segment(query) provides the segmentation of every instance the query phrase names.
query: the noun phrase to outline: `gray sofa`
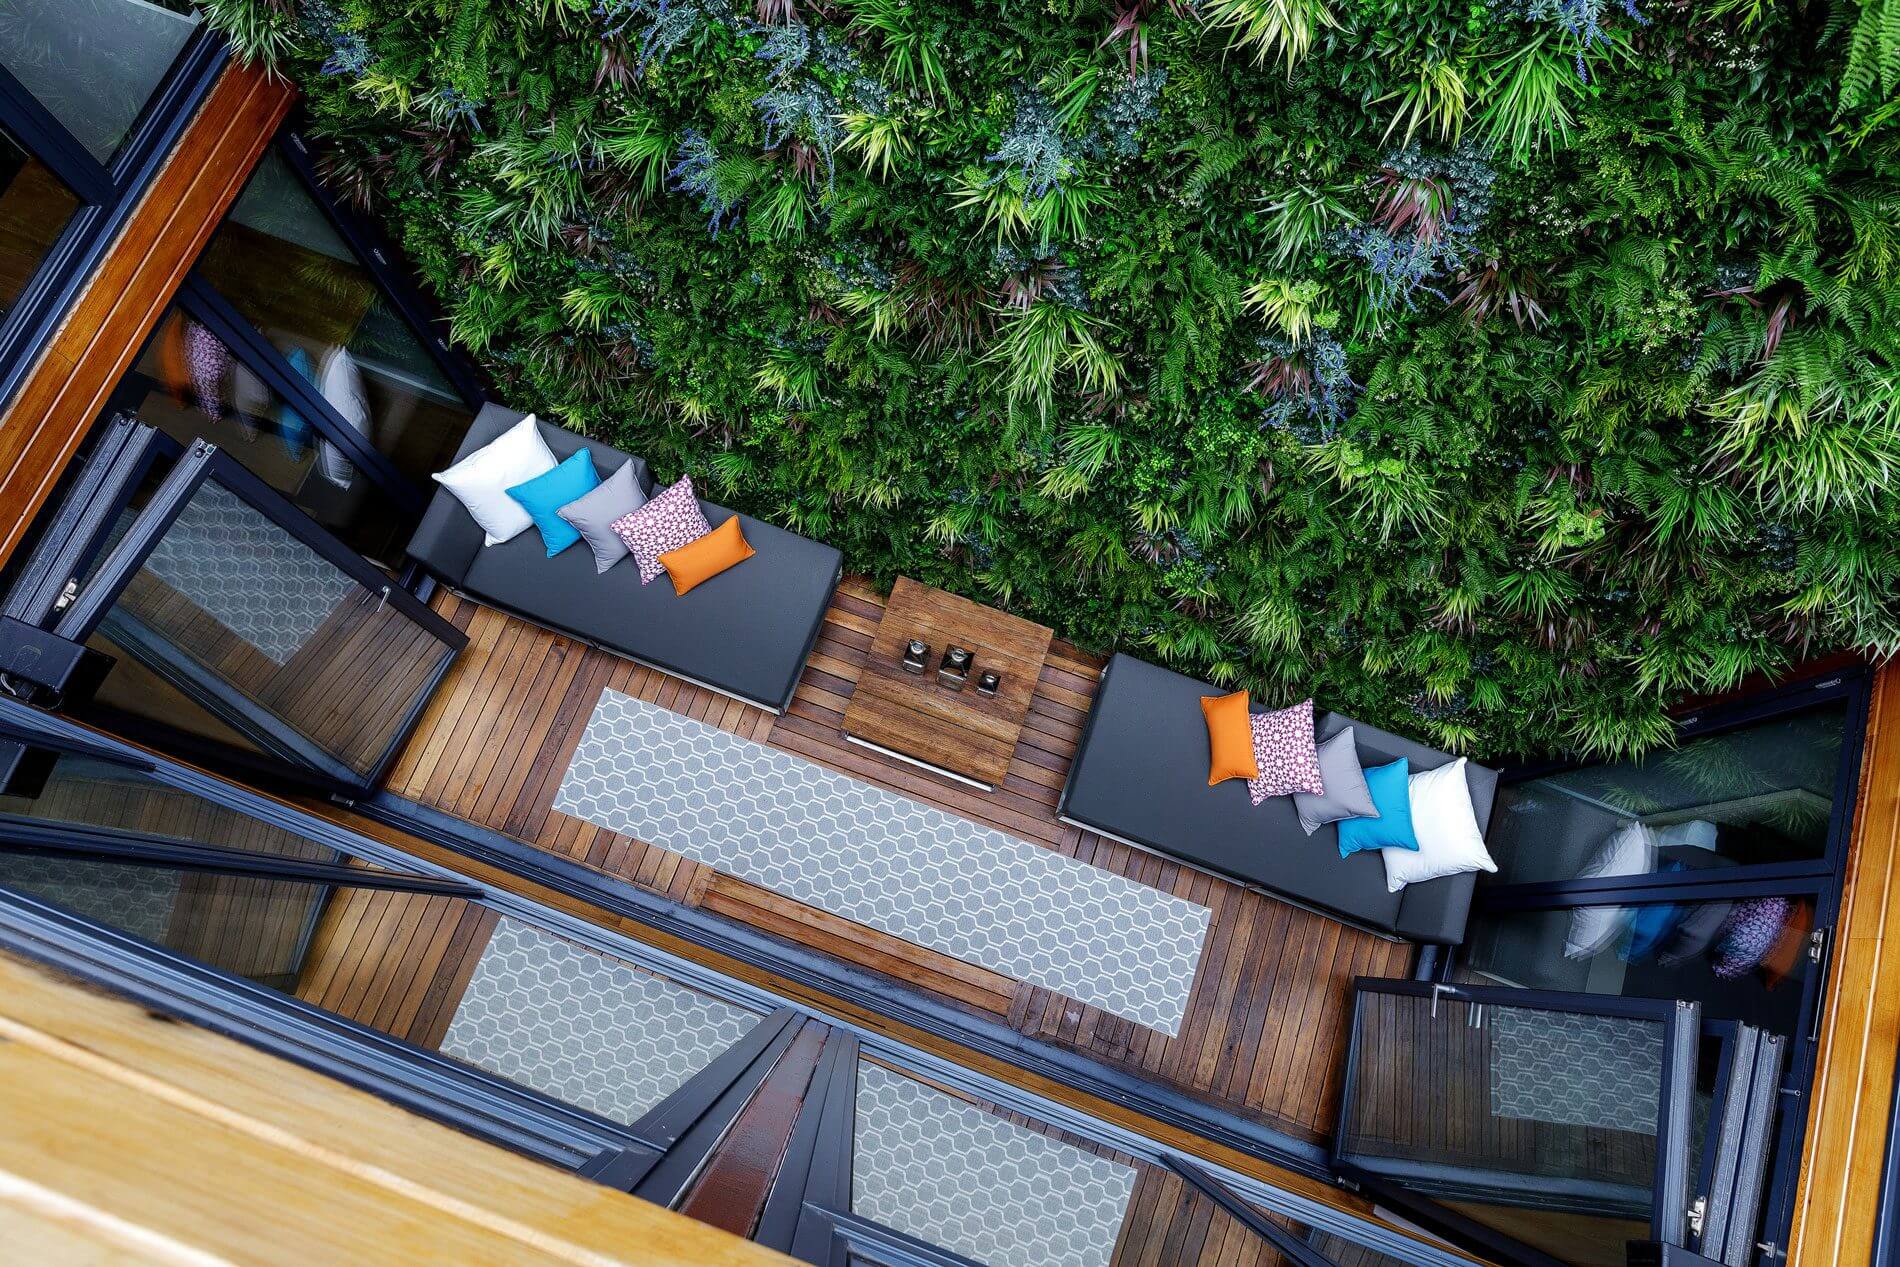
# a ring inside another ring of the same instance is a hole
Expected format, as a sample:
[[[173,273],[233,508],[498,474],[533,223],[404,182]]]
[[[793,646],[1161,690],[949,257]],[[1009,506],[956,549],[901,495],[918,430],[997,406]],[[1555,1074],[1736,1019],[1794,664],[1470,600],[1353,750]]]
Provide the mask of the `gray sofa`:
[[[451,492],[438,488],[406,550],[442,581],[490,605],[775,712],[785,711],[819,631],[843,566],[838,550],[744,515],[738,516],[756,556],[678,596],[664,575],[643,586],[631,558],[597,576],[592,555],[582,542],[549,559],[539,532],[531,529],[503,544],[484,548],[484,533]],[[590,449],[602,478],[633,461],[642,486],[651,493],[654,482],[642,459],[544,422],[542,434],[556,457],[564,459],[583,446]],[[456,461],[491,441],[524,416],[491,403],[477,417],[456,456]],[[706,519],[716,528],[736,513],[701,500]]]
[[[1376,850],[1339,858],[1336,827],[1328,825],[1308,837],[1300,827],[1291,797],[1274,797],[1255,808],[1239,779],[1208,787],[1209,748],[1199,698],[1223,690],[1120,653],[1106,667],[1062,795],[1059,812],[1069,822],[1193,865],[1387,936],[1451,945],[1462,942],[1475,878],[1470,873],[1411,885],[1398,894],[1387,893],[1382,859]],[[1434,768],[1453,760],[1452,756],[1335,714],[1316,716],[1316,735],[1321,741],[1352,725],[1361,764],[1370,767],[1406,756],[1415,770]],[[1478,825],[1487,830],[1497,785],[1496,772],[1468,763],[1467,777]]]

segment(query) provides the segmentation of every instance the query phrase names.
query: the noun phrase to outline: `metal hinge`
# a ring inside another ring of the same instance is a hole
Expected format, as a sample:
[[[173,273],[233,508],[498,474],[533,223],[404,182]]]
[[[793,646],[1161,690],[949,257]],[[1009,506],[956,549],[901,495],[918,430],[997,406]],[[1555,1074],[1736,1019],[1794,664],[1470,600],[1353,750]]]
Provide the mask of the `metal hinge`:
[[[54,614],[64,611],[75,599],[79,588],[78,578],[71,578],[65,584],[52,609]]]
[[[1828,929],[1825,925],[1811,930],[1808,940],[1808,959],[1814,963],[1820,963],[1825,955]]]
[[[1703,1196],[1697,1196],[1688,1208],[1686,1213],[1688,1226],[1691,1233],[1698,1237],[1702,1235],[1704,1228],[1707,1210],[1707,1198]]]

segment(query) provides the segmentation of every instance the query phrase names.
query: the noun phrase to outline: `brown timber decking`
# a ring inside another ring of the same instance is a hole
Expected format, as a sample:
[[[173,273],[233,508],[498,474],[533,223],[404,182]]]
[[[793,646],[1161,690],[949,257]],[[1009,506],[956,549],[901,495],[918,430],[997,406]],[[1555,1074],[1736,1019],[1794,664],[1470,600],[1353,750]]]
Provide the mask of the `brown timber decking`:
[[[1058,821],[1054,808],[1097,681],[1100,662],[1061,642],[1052,644],[1008,778],[994,793],[960,786],[847,743],[839,724],[881,613],[882,596],[865,581],[849,578],[839,590],[788,713],[776,716],[445,592],[433,604],[471,640],[392,769],[389,790],[693,905],[733,918],[1000,1017],[1024,1034],[1063,1044],[1312,1139],[1328,1134],[1335,1117],[1353,976],[1404,974],[1411,949]],[[1213,919],[1182,1032],[1174,1039],[1083,1004],[929,951],[725,876],[664,850],[553,811],[552,801],[601,692],[612,688],[1211,907]]]

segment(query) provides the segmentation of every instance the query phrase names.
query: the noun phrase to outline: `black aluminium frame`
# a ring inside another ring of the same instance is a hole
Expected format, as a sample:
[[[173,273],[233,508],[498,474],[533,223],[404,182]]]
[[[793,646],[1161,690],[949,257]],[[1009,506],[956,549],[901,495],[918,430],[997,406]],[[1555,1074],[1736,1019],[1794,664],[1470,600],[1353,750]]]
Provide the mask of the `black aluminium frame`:
[[[61,857],[189,871],[442,896],[479,898],[483,890],[463,882],[415,873],[360,867],[175,839],[158,835],[0,813],[0,853]]]
[[[1348,1152],[1363,1033],[1361,1015],[1368,993],[1457,1002],[1480,1007],[1514,1007],[1623,1017],[1662,1025],[1665,1037],[1657,1122],[1658,1149],[1651,1193],[1651,1236],[1660,1241],[1681,1245],[1687,1234],[1687,1207],[1693,1179],[1689,1162],[1690,1103],[1695,1083],[1694,1057],[1703,1024],[1696,1004],[1669,1000],[1586,995],[1553,991],[1363,977],[1354,981],[1353,1015],[1332,1154],[1336,1171],[1364,1187],[1376,1188],[1381,1198],[1401,1199],[1406,1215],[1439,1233],[1475,1246],[1480,1252],[1523,1267],[1551,1267],[1562,1263],[1415,1192]]]
[[[625,1191],[660,1200],[675,1192],[702,1144],[721,1134],[789,1036],[780,1031],[800,1021],[829,1026],[819,1077],[836,1091],[826,1107],[811,1095],[793,1128],[794,1149],[770,1192],[756,1240],[794,1236],[802,1220],[824,1233],[828,1267],[849,1255],[891,1267],[974,1267],[967,1260],[850,1213],[851,1113],[861,1040],[849,1023],[730,979],[515,895],[222,778],[162,757],[0,693],[0,732],[150,771],[155,779],[380,866],[407,866],[472,885],[484,906],[761,1014],[762,1019],[740,1042],[631,1127],[614,1123],[318,1009],[268,987],[239,978],[0,886],[0,948],[52,965],[156,1009],[231,1036],[470,1133]],[[865,1052],[917,1076],[965,1088],[968,1094],[1156,1165],[1169,1165],[1170,1150],[1056,1106],[983,1075],[974,1075],[903,1044],[866,1037]],[[1219,1184],[1258,1187],[1251,1201],[1400,1261],[1455,1267],[1463,1257],[1321,1203],[1227,1173]]]
[[[1811,897],[1815,904],[1813,970],[1804,974],[1803,991],[1783,1079],[1779,1125],[1761,1214],[1769,1245],[1778,1245],[1792,1221],[1798,1170],[1818,1052],[1819,1027],[1829,972],[1846,855],[1855,816],[1872,683],[1871,672],[1864,664],[1812,675],[1741,699],[1708,705],[1677,719],[1678,735],[1684,739],[1704,738],[1835,700],[1845,700],[1845,731],[1834,786],[1834,798],[1823,857],[1806,863],[1763,864],[1723,869],[1697,881],[1672,873],[1629,878],[1625,881],[1579,880],[1520,885],[1479,883],[1473,901],[1473,921],[1487,913],[1597,905],[1632,906],[1686,900],[1785,895]],[[1571,761],[1521,766],[1504,771],[1502,787],[1591,764]],[[1433,980],[1447,981],[1455,974],[1463,956],[1454,949],[1431,964]]]
[[[115,605],[122,590],[200,488],[209,481],[222,486],[355,582],[365,592],[392,606],[446,649],[425,686],[416,693],[374,766],[366,771],[354,770],[270,715],[218,686],[215,675],[180,657],[153,657],[146,662],[153,671],[178,678],[175,684],[212,712],[290,764],[308,767],[340,787],[373,788],[466,642],[466,635],[328,534],[244,466],[209,443],[198,442],[168,473],[123,538],[104,558],[68,607],[59,613],[53,632],[77,644],[85,641]],[[130,628],[118,631],[123,637],[137,633]]]
[[[195,269],[175,296],[179,308],[208,328],[280,397],[308,418],[319,432],[408,514],[419,516],[432,492],[404,474],[361,432],[346,421],[315,385],[295,370],[273,344]],[[293,121],[285,123],[273,142],[273,151],[283,159],[330,226],[338,233],[402,322],[409,328],[470,413],[478,412],[487,399],[486,388],[472,364],[453,350],[445,337],[446,321],[400,262],[400,257],[377,227],[335,199],[324,187],[308,141]]]
[[[83,204],[0,326],[0,401],[12,399],[33,364],[33,354],[45,344],[169,155],[178,138],[229,61],[229,46],[223,38],[203,23],[187,41],[109,164],[101,164],[12,74],[0,66],[0,124],[74,192]]]
[[[798,1014],[786,1007],[765,1015],[737,1042],[634,1123],[623,1125],[104,925],[0,885],[0,947],[95,982],[143,1004],[230,1036],[488,1141],[631,1192],[671,1160],[674,1170],[697,1171],[696,1161],[675,1152],[722,1133],[745,1098],[734,1090],[757,1085],[788,1040]],[[328,865],[0,814],[0,852],[22,843],[28,850],[96,860],[195,869],[348,887],[411,892],[486,904],[488,889],[460,877]],[[147,773],[158,784],[191,793],[305,838],[341,857],[362,857],[355,834],[206,775],[101,743],[100,748]],[[40,711],[0,694],[0,725],[38,741],[79,750],[70,722],[35,726]]]
[[[296,371],[275,346],[195,268],[183,281],[172,299],[175,309],[207,329],[282,400],[310,422],[314,430],[408,518],[419,518],[433,490],[402,472],[362,431],[348,423],[312,381]],[[478,413],[489,397],[483,378],[471,362],[453,349],[446,337],[447,322],[376,225],[338,201],[323,186],[311,145],[292,120],[281,126],[270,150],[282,157],[317,210],[344,241],[400,321],[409,328],[469,413]],[[419,569],[410,568],[401,577],[402,588],[421,593],[427,581]]]

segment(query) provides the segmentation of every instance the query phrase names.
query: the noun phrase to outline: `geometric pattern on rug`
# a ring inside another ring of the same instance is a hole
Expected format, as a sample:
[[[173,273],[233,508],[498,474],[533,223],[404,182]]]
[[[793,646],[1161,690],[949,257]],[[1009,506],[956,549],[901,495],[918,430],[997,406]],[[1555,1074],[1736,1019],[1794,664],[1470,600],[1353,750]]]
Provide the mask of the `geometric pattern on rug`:
[[[1663,1025],[1651,1020],[1498,1006],[1491,1016],[1491,1112],[1494,1116],[1653,1135],[1657,1128],[1664,1049]]]
[[[191,498],[147,558],[145,568],[278,665],[287,664],[358,585],[319,554],[217,484],[206,481]]]
[[[83,916],[160,945],[165,945],[180,889],[181,873],[170,869],[101,862],[67,857],[0,854],[0,884],[45,900]]]
[[[761,1017],[509,918],[501,918],[449,1026],[441,1051],[553,1098],[623,1124],[632,1124],[752,1029]]]
[[[1040,986],[1173,1036],[1180,1030],[1211,916],[1208,908],[609,689],[603,693],[554,802],[554,809],[673,852],[787,897],[941,953]]]
[[[1032,1264],[1042,1267],[1108,1267],[1137,1177],[1133,1168],[1041,1134],[868,1061],[859,1066],[852,1212],[992,1267]]]

